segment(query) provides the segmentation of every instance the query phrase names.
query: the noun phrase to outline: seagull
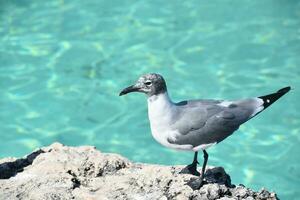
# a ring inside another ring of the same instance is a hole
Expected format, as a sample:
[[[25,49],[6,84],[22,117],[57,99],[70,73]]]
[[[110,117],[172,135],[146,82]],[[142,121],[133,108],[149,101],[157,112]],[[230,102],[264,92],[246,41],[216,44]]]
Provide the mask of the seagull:
[[[229,136],[239,128],[239,126],[260,113],[285,94],[292,88],[288,87],[283,88],[274,93],[267,95],[258,97],[235,100],[215,100],[209,99],[187,100],[175,103],[169,97],[166,83],[164,79],[161,75],[154,73],[149,73],[140,77],[135,84],[128,87],[122,90],[119,95],[120,96],[133,92],[138,92],[145,93],[147,97],[148,107],[148,114],[152,135],[157,142],[169,148],[192,151],[194,152],[194,158],[192,163],[184,168],[181,172],[190,174],[200,176],[200,188],[204,183],[204,175],[206,166],[208,159],[208,154],[206,149],[222,141]],[[204,160],[201,171],[201,176],[197,169],[198,159],[197,161],[198,151],[202,151],[204,156]]]

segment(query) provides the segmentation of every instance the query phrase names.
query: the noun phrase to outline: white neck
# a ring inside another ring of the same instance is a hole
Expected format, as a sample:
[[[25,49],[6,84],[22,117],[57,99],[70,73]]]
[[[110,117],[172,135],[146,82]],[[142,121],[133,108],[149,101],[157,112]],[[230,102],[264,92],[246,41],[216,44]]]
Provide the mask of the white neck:
[[[154,95],[150,97],[149,96],[147,100],[148,102],[148,113],[150,122],[152,122],[162,120],[165,122],[169,120],[170,120],[171,115],[171,111],[174,106],[174,105],[169,96],[167,92],[156,95]]]
[[[169,137],[170,131],[170,124],[172,124],[172,119],[176,111],[175,112],[176,106],[172,102],[169,97],[167,92],[161,94],[149,97],[148,98],[148,114],[150,122],[151,131],[152,135],[155,139],[156,140],[163,145],[167,146],[168,145],[167,138]]]

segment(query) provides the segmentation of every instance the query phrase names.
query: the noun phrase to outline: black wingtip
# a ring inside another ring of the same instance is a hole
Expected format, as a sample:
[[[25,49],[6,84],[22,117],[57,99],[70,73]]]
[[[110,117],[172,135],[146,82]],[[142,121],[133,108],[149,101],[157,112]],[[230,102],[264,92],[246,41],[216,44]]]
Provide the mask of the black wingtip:
[[[263,96],[257,97],[263,100],[264,102],[263,107],[264,105],[264,109],[266,108],[276,101],[292,89],[291,88],[290,86],[286,87],[285,87],[279,90],[275,93]]]
[[[287,87],[285,87],[277,91],[277,93],[283,93],[284,94],[290,91],[291,89],[291,87],[289,86]]]

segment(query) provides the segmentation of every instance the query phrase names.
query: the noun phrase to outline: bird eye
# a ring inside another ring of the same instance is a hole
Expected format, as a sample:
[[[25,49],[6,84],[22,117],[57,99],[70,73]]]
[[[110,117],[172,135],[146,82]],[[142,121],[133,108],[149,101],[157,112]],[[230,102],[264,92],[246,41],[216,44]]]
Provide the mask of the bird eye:
[[[146,80],[145,85],[149,86],[153,83],[151,81],[147,81]]]

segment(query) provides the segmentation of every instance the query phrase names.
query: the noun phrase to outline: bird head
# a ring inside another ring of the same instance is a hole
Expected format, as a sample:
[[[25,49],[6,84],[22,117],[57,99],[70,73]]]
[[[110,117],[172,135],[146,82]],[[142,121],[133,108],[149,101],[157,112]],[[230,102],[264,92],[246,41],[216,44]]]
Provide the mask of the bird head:
[[[127,94],[131,92],[138,92],[145,93],[147,96],[158,95],[158,94],[166,92],[167,90],[166,84],[164,79],[161,75],[154,73],[149,73],[151,74],[146,74],[141,76],[134,85],[132,85],[122,90],[119,95],[120,96]]]

